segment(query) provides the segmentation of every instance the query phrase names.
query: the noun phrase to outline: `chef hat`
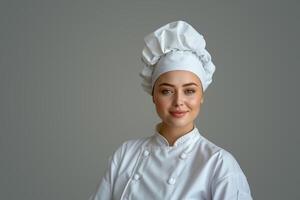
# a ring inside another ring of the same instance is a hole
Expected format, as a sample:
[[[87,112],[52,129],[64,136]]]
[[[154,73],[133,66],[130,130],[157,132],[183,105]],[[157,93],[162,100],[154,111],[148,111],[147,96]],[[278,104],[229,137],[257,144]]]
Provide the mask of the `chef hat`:
[[[151,95],[155,82],[159,77],[162,74],[169,71],[180,70],[184,70],[192,72],[198,76],[202,84],[203,91],[205,91],[208,86],[212,81],[212,76],[215,70],[214,64],[212,63],[210,54],[206,51],[205,47],[206,43],[202,35],[197,32],[191,25],[183,21],[175,21],[177,22],[172,22],[161,27],[144,38],[145,46],[142,52],[142,60],[144,67],[140,75],[143,79],[142,85],[144,90]]]

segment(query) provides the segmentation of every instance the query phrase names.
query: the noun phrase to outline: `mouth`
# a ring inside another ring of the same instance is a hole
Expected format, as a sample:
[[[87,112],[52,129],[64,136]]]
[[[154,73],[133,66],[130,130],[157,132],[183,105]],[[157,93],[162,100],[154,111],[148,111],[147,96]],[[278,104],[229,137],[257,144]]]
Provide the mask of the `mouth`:
[[[170,113],[173,117],[177,118],[181,118],[185,116],[188,111],[171,111]]]

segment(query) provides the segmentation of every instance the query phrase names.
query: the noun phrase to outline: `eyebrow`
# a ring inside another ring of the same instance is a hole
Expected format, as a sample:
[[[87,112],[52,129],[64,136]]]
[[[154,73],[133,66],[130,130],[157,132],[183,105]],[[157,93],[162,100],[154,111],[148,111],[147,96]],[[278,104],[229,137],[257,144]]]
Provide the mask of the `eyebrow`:
[[[193,86],[198,86],[199,88],[199,85],[193,82],[188,83],[181,85],[184,87],[195,85]],[[174,87],[176,86],[168,83],[162,83],[158,86],[167,86]]]

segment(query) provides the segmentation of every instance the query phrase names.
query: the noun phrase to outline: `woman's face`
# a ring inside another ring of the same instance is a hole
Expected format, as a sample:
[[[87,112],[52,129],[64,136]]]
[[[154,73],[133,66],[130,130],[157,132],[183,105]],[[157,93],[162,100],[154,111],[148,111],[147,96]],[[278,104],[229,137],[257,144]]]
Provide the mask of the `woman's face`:
[[[153,93],[153,101],[156,107],[156,111],[161,119],[163,124],[173,128],[188,129],[193,127],[195,120],[200,110],[200,106],[203,102],[203,97],[202,86],[199,78],[193,73],[188,71],[176,70],[177,71],[172,71],[162,74],[157,80],[154,86]]]

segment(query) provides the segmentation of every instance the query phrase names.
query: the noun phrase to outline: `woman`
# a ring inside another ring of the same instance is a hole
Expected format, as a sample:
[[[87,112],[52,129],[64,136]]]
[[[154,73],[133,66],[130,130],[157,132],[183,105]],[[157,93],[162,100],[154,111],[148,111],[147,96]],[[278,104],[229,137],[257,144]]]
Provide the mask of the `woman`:
[[[150,94],[161,122],[156,127],[155,133],[149,137],[125,142],[115,152],[111,158],[106,173],[101,182],[96,193],[90,198],[94,200],[128,199],[159,200],[181,200],[186,199],[211,200],[252,200],[250,190],[245,175],[232,155],[204,138],[199,132],[194,123],[204,99],[203,93],[211,82],[215,67],[211,61],[210,54],[206,51],[204,38],[188,23],[180,21],[167,24],[145,37],[145,47],[142,54],[142,59],[144,66],[141,76],[143,80],[142,87]]]

